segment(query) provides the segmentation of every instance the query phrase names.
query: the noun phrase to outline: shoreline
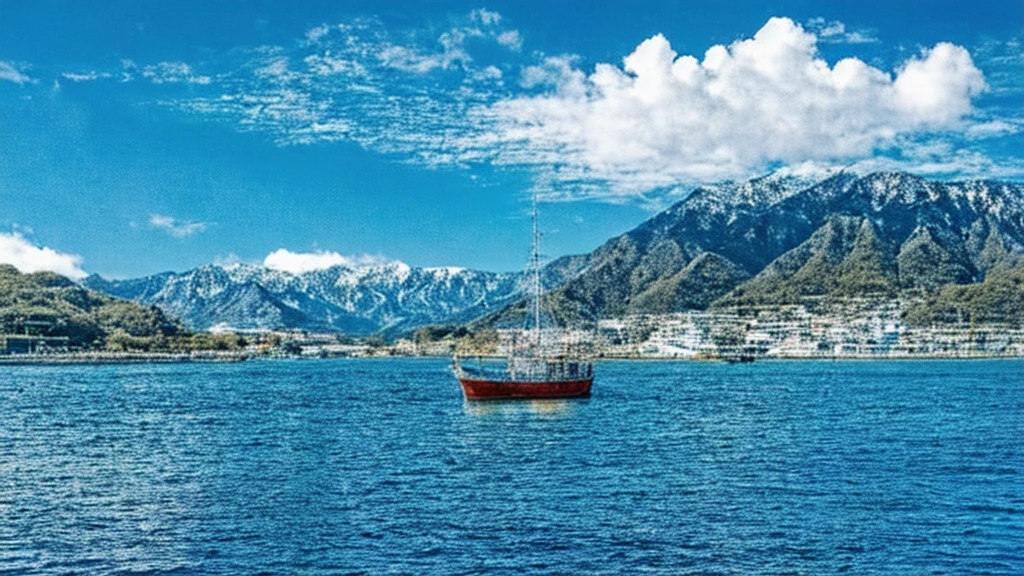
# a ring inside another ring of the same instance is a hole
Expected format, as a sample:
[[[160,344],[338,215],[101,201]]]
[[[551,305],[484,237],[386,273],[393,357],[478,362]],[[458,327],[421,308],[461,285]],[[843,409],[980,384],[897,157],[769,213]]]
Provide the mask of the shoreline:
[[[263,361],[309,361],[339,359],[384,359],[407,358],[440,359],[450,357],[446,355],[379,354],[352,356],[289,356],[228,352],[190,353],[136,353],[83,352],[62,354],[20,354],[0,355],[0,366],[35,365],[110,365],[143,364],[228,363],[236,363],[254,360]],[[876,355],[781,356],[758,357],[752,362],[732,362],[739,364],[770,362],[810,361],[815,362],[854,361],[963,360],[1024,359],[1024,355],[971,353],[931,353],[925,354]],[[613,361],[731,363],[725,358],[666,357],[662,356],[630,356],[605,356],[594,358],[594,362]]]
[[[130,353],[108,352],[79,352],[77,353],[31,354],[18,354],[0,355],[0,365],[76,365],[135,364],[172,364],[195,363],[227,363],[242,362],[252,358],[252,354],[227,352],[189,353]]]

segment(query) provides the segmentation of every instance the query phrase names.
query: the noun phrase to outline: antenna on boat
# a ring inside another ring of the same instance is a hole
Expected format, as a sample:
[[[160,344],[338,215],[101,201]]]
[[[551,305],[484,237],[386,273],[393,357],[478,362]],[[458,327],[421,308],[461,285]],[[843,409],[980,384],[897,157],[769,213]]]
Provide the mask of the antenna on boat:
[[[540,305],[541,292],[540,273],[540,264],[539,245],[540,235],[538,225],[538,211],[537,192],[534,188],[532,198],[533,244],[533,249],[531,257],[531,265],[533,269],[533,305],[534,327],[534,336],[539,354],[541,346]]]

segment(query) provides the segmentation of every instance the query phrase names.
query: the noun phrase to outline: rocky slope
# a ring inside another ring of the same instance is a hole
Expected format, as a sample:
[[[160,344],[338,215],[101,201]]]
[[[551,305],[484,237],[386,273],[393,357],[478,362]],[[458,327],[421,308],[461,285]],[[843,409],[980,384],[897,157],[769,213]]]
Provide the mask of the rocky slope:
[[[0,334],[24,338],[28,335],[54,339],[59,347],[68,346],[74,349],[85,348],[102,348],[110,343],[110,337],[117,337],[165,341],[169,338],[189,336],[181,326],[158,308],[118,299],[80,286],[68,278],[49,272],[21,273],[12,265],[0,263]]]
[[[581,271],[551,296],[564,318],[591,319],[634,313],[660,313],[732,305],[761,305],[791,302],[806,296],[846,297],[879,294],[929,295],[946,286],[981,283],[992,269],[1014,267],[1024,253],[1024,185],[995,181],[937,182],[902,173],[875,173],[863,177],[842,171],[816,183],[771,175],[742,184],[698,188],[687,198],[573,263]]]
[[[354,335],[365,335],[383,331],[401,332],[429,323],[462,322],[505,306],[517,297],[518,275],[480,272],[455,268],[413,268],[401,263],[352,268],[341,266],[298,274],[292,274],[257,265],[216,266],[208,265],[181,273],[165,273],[139,279],[112,281],[93,275],[84,280],[84,284],[99,291],[138,302],[156,305],[195,328],[267,329],[294,328],[343,332]]]
[[[685,199],[589,254],[563,257],[546,266],[543,276],[551,306],[563,322],[586,321],[635,313],[665,313],[713,307],[785,304],[809,297],[916,296],[949,307],[953,286],[989,286],[966,292],[982,302],[1013,287],[1012,280],[984,284],[992,272],[1017,270],[1024,258],[1024,185],[992,181],[936,182],[904,173],[877,173],[864,176],[839,171],[812,178],[773,174],[745,182],[697,188]],[[109,294],[158,306],[198,329],[222,326],[239,329],[302,328],[362,335],[383,331],[402,332],[429,324],[466,322],[478,317],[491,325],[517,325],[523,313],[518,274],[497,274],[452,268],[412,268],[400,263],[355,268],[337,267],[294,275],[261,266],[207,266],[179,274],[167,273],[135,280],[111,281],[92,275],[84,284]],[[920,319],[953,314],[918,310]]]

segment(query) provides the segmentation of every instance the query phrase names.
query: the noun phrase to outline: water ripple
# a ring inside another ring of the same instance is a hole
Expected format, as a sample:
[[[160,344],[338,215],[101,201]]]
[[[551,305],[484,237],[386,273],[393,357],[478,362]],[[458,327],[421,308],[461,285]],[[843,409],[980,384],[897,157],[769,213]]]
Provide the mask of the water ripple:
[[[695,363],[601,363],[593,397],[582,401],[467,403],[441,360],[377,360],[373,361],[258,362],[230,365],[7,367],[0,379],[0,574],[613,574],[1024,573],[1024,362],[787,362],[738,365]]]

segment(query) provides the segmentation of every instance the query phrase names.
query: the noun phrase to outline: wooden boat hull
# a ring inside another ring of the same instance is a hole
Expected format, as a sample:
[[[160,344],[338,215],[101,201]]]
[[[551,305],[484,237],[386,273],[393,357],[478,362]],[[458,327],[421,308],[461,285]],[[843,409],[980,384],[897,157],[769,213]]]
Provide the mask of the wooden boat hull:
[[[471,399],[545,399],[587,397],[590,393],[593,377],[581,379],[531,382],[494,380],[481,378],[460,377],[459,380],[466,398]]]

